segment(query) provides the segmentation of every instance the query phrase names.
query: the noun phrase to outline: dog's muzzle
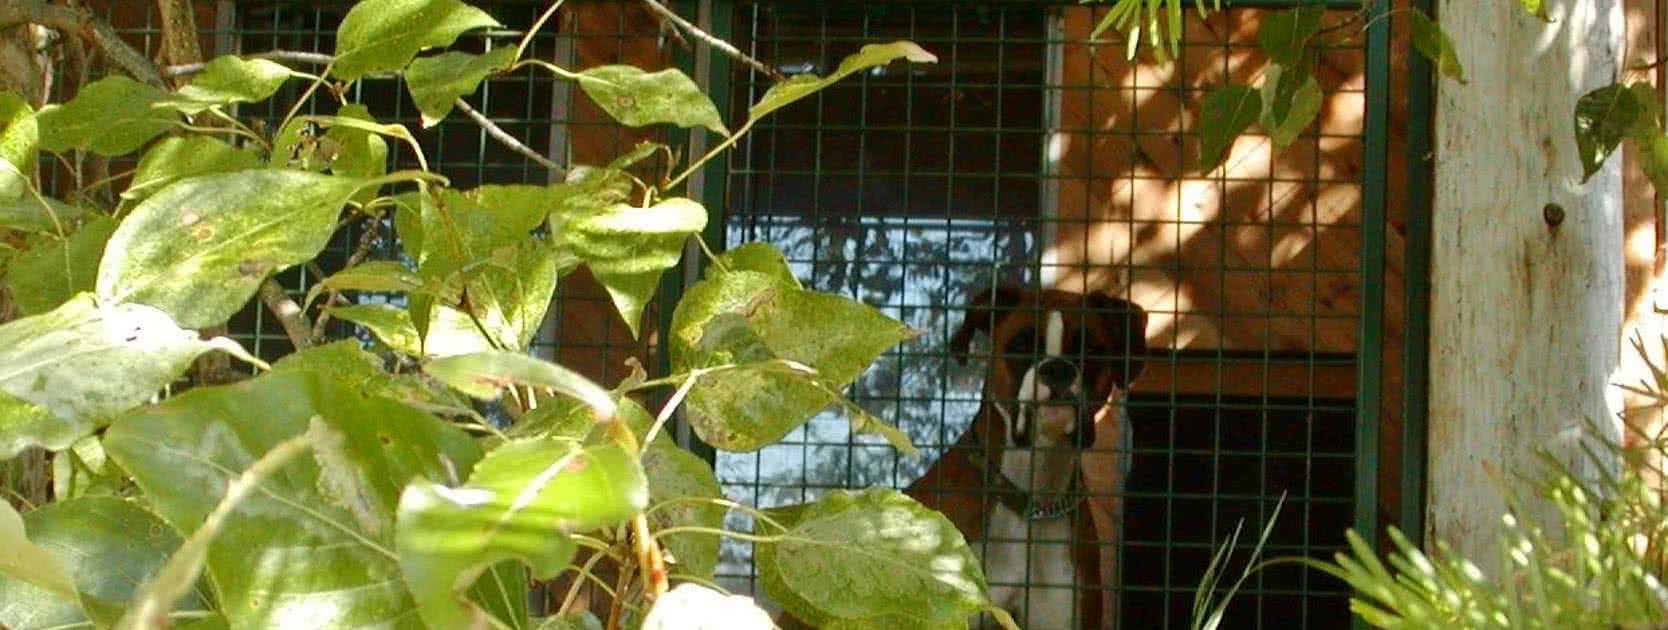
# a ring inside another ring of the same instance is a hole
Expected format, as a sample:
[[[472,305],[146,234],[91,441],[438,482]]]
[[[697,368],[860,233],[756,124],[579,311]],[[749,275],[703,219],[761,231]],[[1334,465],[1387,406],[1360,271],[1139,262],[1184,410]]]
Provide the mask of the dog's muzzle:
[[[1057,357],[1047,357],[1033,365],[1023,380],[1012,411],[1006,414],[1011,420],[1009,428],[1011,441],[1017,446],[1033,446],[1035,442],[1043,414],[1066,412],[1070,414],[1072,424],[1069,431],[1074,446],[1080,449],[1092,446],[1093,415],[1095,410],[1083,394],[1081,384],[1082,371],[1076,363]]]

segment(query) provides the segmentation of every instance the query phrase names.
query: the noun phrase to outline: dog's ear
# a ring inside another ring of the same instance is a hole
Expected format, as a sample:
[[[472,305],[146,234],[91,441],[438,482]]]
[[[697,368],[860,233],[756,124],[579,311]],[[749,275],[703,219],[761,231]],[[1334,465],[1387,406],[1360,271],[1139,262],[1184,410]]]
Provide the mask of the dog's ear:
[[[1115,370],[1118,386],[1127,388],[1144,370],[1144,360],[1147,350],[1145,343],[1148,314],[1142,307],[1128,300],[1095,293],[1090,296],[1089,304],[1107,324],[1117,352]]]
[[[999,286],[976,293],[969,301],[962,322],[949,340],[949,348],[953,357],[963,366],[967,363],[972,340],[976,332],[984,331],[988,335],[998,322],[1022,300],[1025,294],[1023,290],[1009,286]]]

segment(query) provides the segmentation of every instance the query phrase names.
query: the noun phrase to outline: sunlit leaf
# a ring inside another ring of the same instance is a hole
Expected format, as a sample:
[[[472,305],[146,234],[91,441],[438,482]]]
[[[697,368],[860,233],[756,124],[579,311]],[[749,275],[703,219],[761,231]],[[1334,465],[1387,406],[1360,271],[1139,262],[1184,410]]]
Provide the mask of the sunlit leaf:
[[[0,543],[8,550],[8,554],[0,557],[0,575],[8,576],[61,597],[74,598],[76,591],[74,581],[65,565],[56,554],[29,539],[25,529],[25,522],[8,501],[0,501]]]
[[[671,67],[651,73],[630,65],[608,65],[588,69],[580,73],[577,80],[581,88],[591,100],[618,121],[628,126],[638,127],[660,123],[669,123],[684,127],[702,126],[719,134],[729,134],[716,107],[696,83],[680,70]]]
[[[1289,146],[1315,120],[1321,110],[1323,94],[1317,80],[1307,72],[1272,64],[1265,72],[1264,81],[1261,91],[1261,108],[1259,122],[1277,147]]]
[[[40,235],[31,240],[30,248],[17,256],[8,266],[5,278],[11,289],[13,300],[23,314],[38,314],[52,310],[78,293],[91,291],[103,248],[118,224],[104,215],[95,215],[82,225],[67,240],[48,234]]]
[[[123,200],[138,201],[182,178],[251,169],[259,166],[259,157],[254,151],[237,147],[205,134],[166,138],[154,144],[144,153],[135,169],[131,183],[121,194]]]
[[[35,157],[39,147],[39,128],[32,108],[19,96],[13,92],[0,90],[0,202],[8,202],[22,196],[27,190],[27,179],[33,171]]]
[[[60,566],[68,571],[78,595],[65,597],[19,580],[0,577],[0,624],[13,628],[71,627],[91,621],[98,627],[108,627],[120,618],[145,578],[159,569],[181,542],[180,536],[157,516],[135,502],[114,497],[86,497],[49,503],[22,516],[34,543],[52,551],[53,560],[29,557],[27,548],[6,541],[7,554],[0,554],[0,565],[8,556],[29,562],[33,570],[45,570],[49,566]],[[192,593],[175,604],[178,610],[204,611],[209,606],[200,595]],[[9,509],[0,505],[0,513]]]
[[[658,506],[650,514],[650,527],[656,531],[669,527],[703,527],[714,531],[710,533],[691,532],[670,534],[659,539],[674,560],[671,570],[674,575],[687,575],[711,579],[718,561],[720,539],[716,531],[721,529],[726,508],[705,499],[719,499],[722,495],[711,465],[691,452],[666,440],[658,440],[642,452],[642,465],[647,477],[651,504]]]
[[[227,481],[279,443],[306,433],[313,436],[312,455],[291,462],[238,505],[208,550],[207,565],[222,611],[233,628],[275,628],[302,618],[313,627],[353,627],[382,624],[413,627],[417,607],[403,583],[395,547],[395,510],[401,490],[411,478],[449,480],[467,473],[481,455],[471,437],[446,422],[384,398],[364,394],[311,373],[285,371],[226,386],[195,389],[116,420],[104,436],[108,453],[132,476],[160,516],[189,536],[225,494]]]
[[[332,316],[362,326],[384,344],[396,351],[411,356],[422,356],[422,343],[406,309],[388,304],[357,304],[344,306],[333,306],[328,309]]]
[[[107,245],[97,279],[97,292],[105,301],[146,303],[169,312],[184,327],[201,328],[221,324],[248,301],[268,275],[317,256],[336,229],[336,219],[343,204],[360,185],[360,180],[288,170],[258,169],[202,176],[178,181],[138,204],[122,222]]]
[[[420,373],[391,373],[385,369],[383,359],[362,349],[358,340],[348,339],[309,348],[285,356],[273,365],[273,372],[301,371],[315,373],[323,379],[366,394],[382,396],[410,404],[431,413],[442,413],[452,415],[467,415],[471,413],[467,401],[451,391],[442,384]]]
[[[501,26],[499,22],[481,10],[457,0],[365,0],[354,5],[339,25],[336,38],[336,58],[332,71],[333,75],[344,80],[355,80],[368,74],[397,70],[405,66],[420,51],[428,48],[449,46],[461,33],[478,28]]]
[[[474,318],[500,348],[525,349],[536,335],[552,302],[559,275],[564,272],[558,259],[558,252],[541,239],[529,237],[516,244],[498,249],[467,288],[468,307]]]
[[[876,489],[865,491],[834,491],[812,504],[767,511],[790,529],[781,533],[761,524],[755,526],[756,534],[782,537],[777,541],[756,543],[755,562],[763,586],[773,599],[799,619],[819,628],[840,620],[858,621],[879,618],[910,621],[906,627],[946,627],[961,623],[990,603],[980,565],[962,535],[947,518],[924,507],[894,489]]]
[[[424,371],[444,381],[455,388],[477,398],[490,399],[496,398],[504,387],[515,385],[532,386],[551,390],[576,399],[590,406],[597,417],[606,418],[614,414],[616,404],[611,394],[585,377],[564,367],[525,354],[495,351],[438,358],[425,364]]]
[[[55,450],[64,448],[101,425],[112,415],[143,403],[185,370],[198,355],[215,348],[229,349],[236,344],[226,339],[203,341],[193,332],[179,328],[164,312],[140,304],[96,306],[92,295],[81,294],[49,313],[21,318],[0,326],[0,392],[15,400],[10,404],[0,404],[0,460],[11,458],[27,446],[36,445]]]
[[[265,451],[248,466],[228,479],[223,496],[156,573],[149,577],[117,625],[117,630],[147,630],[171,613],[175,602],[189,593],[203,574],[210,548],[232,521],[231,514],[253,494],[261,491],[264,482],[295,459],[316,446],[320,449],[338,448],[341,437],[322,422],[312,422],[306,435],[290,438]],[[340,490],[338,476],[351,477],[357,472],[333,457],[335,453],[320,453],[318,460],[324,473],[321,480],[327,491]],[[331,466],[340,466],[341,470],[332,470]]]
[[[878,66],[883,66],[897,59],[904,59],[917,63],[937,63],[937,57],[914,43],[906,41],[898,41],[886,44],[869,44],[862,47],[859,52],[844,58],[836,71],[824,78],[811,74],[797,75],[771,86],[761,98],[749,109],[749,118],[756,120],[772,112],[818,91],[856,72]]]
[[[720,254],[715,264],[709,266],[706,273],[708,278],[731,271],[751,271],[763,273],[797,288],[803,288],[798,278],[794,276],[784,254],[775,246],[769,243],[756,241],[729,248]]]
[[[457,98],[474,93],[483,79],[506,68],[514,61],[516,49],[512,47],[500,47],[479,55],[460,52],[449,52],[413,60],[405,73],[405,83],[421,115],[421,125],[426,128],[434,126],[447,116]]]
[[[648,493],[643,473],[636,460],[617,444],[582,449],[572,442],[548,439],[509,442],[493,450],[478,464],[467,483],[457,488],[422,480],[408,484],[400,500],[396,543],[405,582],[418,602],[422,619],[434,628],[464,628],[479,623],[484,613],[462,596],[466,588],[491,564],[512,559],[528,564],[535,579],[550,579],[565,567],[574,555],[575,545],[561,534],[615,525],[647,506]]]
[[[245,59],[231,55],[223,55],[212,60],[184,86],[180,87],[174,97],[161,102],[166,106],[188,113],[194,114],[213,106],[264,101],[272,96],[284,82],[295,74],[280,63],[262,59]]]
[[[1200,138],[1200,167],[1204,170],[1213,169],[1220,165],[1234,139],[1261,116],[1261,102],[1257,90],[1245,85],[1230,84],[1219,87],[1207,94],[1202,103],[1198,126]]]
[[[310,305],[317,296],[327,289],[343,291],[400,292],[416,291],[424,287],[423,280],[401,262],[395,261],[367,261],[336,273],[321,280],[310,290],[306,301]]]
[[[768,361],[751,369],[730,369],[708,373],[699,379],[686,400],[689,421],[705,442],[728,450],[753,450],[778,440],[837,399],[835,393],[856,378],[883,350],[918,333],[872,308],[840,296],[803,290],[772,275],[751,271],[733,271],[702,280],[688,290],[676,308],[672,323],[671,355],[673,371]]]
[[[332,174],[361,178],[373,178],[387,173],[389,148],[384,135],[359,125],[336,124],[330,126],[323,136],[322,142],[331,153],[329,167]],[[372,125],[379,125],[364,105],[357,103],[345,103],[336,111],[335,120],[357,120]],[[379,193],[378,188],[366,188],[355,194],[353,200],[361,204],[367,203]]]
[[[1437,66],[1440,73],[1463,84],[1467,83],[1463,67],[1458,58],[1456,49],[1450,36],[1441,29],[1440,25],[1423,12],[1416,8],[1409,12],[1411,31],[1411,40],[1414,50]]]
[[[152,105],[169,97],[168,92],[115,73],[85,86],[68,103],[45,106],[36,116],[40,131],[40,145],[44,150],[61,153],[74,148],[111,156],[129,153],[169,129],[178,118],[176,113]]]
[[[609,292],[614,304],[635,337],[639,333],[642,312],[658,286],[659,274],[678,265],[689,236],[700,233],[707,224],[707,210],[697,202],[684,198],[668,198],[646,208],[618,204],[596,213],[567,220],[558,234],[558,242],[578,255]]]

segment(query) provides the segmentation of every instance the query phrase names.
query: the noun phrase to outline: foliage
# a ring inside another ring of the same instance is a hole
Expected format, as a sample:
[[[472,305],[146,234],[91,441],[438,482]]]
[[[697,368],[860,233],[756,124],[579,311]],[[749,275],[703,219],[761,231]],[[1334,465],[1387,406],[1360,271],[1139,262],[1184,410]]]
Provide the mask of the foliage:
[[[1261,544],[1253,551],[1247,573],[1275,564],[1299,563],[1342,580],[1354,589],[1350,609],[1369,626],[1398,629],[1447,628],[1485,629],[1496,628],[1661,628],[1668,624],[1668,548],[1668,506],[1664,505],[1662,462],[1668,461],[1668,436],[1635,433],[1632,447],[1610,441],[1598,427],[1587,427],[1579,467],[1570,467],[1546,452],[1539,457],[1541,474],[1533,500],[1543,500],[1557,509],[1554,523],[1533,523],[1523,519],[1525,499],[1500,485],[1511,510],[1502,516],[1498,566],[1502,574],[1491,576],[1439,540],[1428,553],[1392,526],[1388,532],[1394,548],[1386,560],[1353,530],[1347,534],[1349,551],[1336,553],[1331,562],[1302,557],[1284,557],[1258,562]],[[1653,400],[1657,409],[1668,405],[1668,369],[1652,361],[1638,339],[1634,348],[1648,362],[1653,378],[1624,388]],[[1200,592],[1215,592],[1215,579],[1208,576]],[[1225,590],[1217,618],[1237,587]],[[1233,547],[1232,539],[1218,552],[1219,559]],[[1195,626],[1204,618],[1196,609]]]
[[[770,444],[830,404],[848,410],[854,430],[878,432],[906,451],[909,441],[840,393],[878,354],[917,333],[852,299],[805,289],[769,245],[751,245],[710,260],[705,276],[673,310],[673,372],[605,385],[526,352],[562,278],[583,264],[604,284],[633,333],[664,272],[683,264],[686,242],[701,237],[709,212],[679,187],[699,167],[735,144],[759,119],[854,73],[896,61],[929,63],[936,57],[909,41],[865,46],[826,77],[795,75],[770,88],[734,127],[683,72],[614,65],[574,70],[523,56],[527,42],[492,42],[484,55],[445,50],[465,33],[504,25],[461,0],[363,0],[343,19],[322,69],[252,57],[221,57],[184,72],[191,78],[172,88],[117,74],[96,78],[69,100],[36,108],[11,93],[0,93],[0,283],[27,316],[0,325],[0,460],[50,450],[56,491],[45,505],[0,512],[0,565],[0,624],[18,628],[86,623],[101,627],[221,626],[568,627],[669,627],[695,609],[715,607],[736,619],[764,615],[748,600],[714,592],[710,581],[721,535],[761,540],[761,574],[790,612],[804,619],[861,626],[907,619],[951,627],[992,606],[971,549],[944,517],[891,490],[843,493],[766,514],[725,501],[707,463],[665,437],[664,425],[685,401],[696,431],[721,449],[750,450]],[[647,177],[638,162],[669,147],[648,142],[606,165],[572,165],[558,183],[457,189],[428,166],[412,130],[375,119],[364,105],[346,100],[358,79],[402,75],[426,127],[438,123],[488,78],[532,67],[571,81],[623,125],[674,126],[721,137],[710,151]],[[526,604],[529,580],[596,581],[599,564],[612,565],[624,614],[600,620],[572,603],[533,619]],[[226,338],[202,339],[195,330],[219,328],[258,295],[300,350],[268,366]],[[313,262],[346,229],[398,231],[401,258],[366,261],[368,238],[345,269],[325,276]],[[291,113],[268,128],[239,116],[238,104],[265,102],[291,81],[304,84],[300,97],[336,100],[335,115],[300,115],[303,103],[278,103]],[[216,351],[244,358],[256,374],[169,391],[199,357]],[[109,179],[74,169],[75,187],[45,183],[42,164],[86,165],[92,156],[112,156],[134,168]],[[299,305],[272,277],[300,265],[318,277]],[[362,326],[375,341],[318,342],[332,316]],[[752,534],[720,528],[727,509],[747,510],[762,525]],[[413,150],[419,169],[388,173],[390,142]],[[508,424],[487,420],[470,397],[504,411]],[[652,413],[641,404],[671,390],[667,403]]]

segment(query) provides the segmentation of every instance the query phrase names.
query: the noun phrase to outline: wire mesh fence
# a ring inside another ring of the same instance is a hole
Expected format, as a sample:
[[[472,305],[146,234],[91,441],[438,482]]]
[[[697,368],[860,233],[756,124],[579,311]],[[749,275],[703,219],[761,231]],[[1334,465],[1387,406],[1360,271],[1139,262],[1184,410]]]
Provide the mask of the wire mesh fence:
[[[1366,509],[1358,492],[1361,459],[1376,457],[1377,445],[1362,438],[1363,392],[1362,352],[1382,341],[1363,321],[1364,253],[1387,227],[1364,218],[1367,146],[1386,129],[1367,114],[1369,52],[1361,40],[1320,50],[1317,77],[1326,95],[1320,121],[1292,145],[1277,150],[1254,131],[1236,144],[1222,170],[1197,170],[1199,101],[1217,84],[1255,80],[1267,65],[1256,45],[1256,28],[1266,9],[1235,7],[1202,20],[1189,12],[1178,54],[1164,62],[1125,60],[1123,42],[1088,38],[1105,7],[1021,1],[791,3],[738,0],[682,3],[681,11],[710,15],[745,51],[786,73],[825,72],[866,43],[909,38],[938,55],[939,63],[880,67],[776,113],[739,144],[725,164],[719,237],[726,245],[762,239],[780,246],[805,284],[872,304],[924,333],[884,355],[851,388],[854,401],[904,430],[922,451],[905,458],[876,438],[851,435],[843,414],[827,410],[777,444],[752,453],[718,453],[713,462],[728,497],[761,507],[805,501],[837,488],[913,485],[966,434],[984,398],[985,361],[953,361],[947,345],[973,294],[993,286],[1053,287],[1115,294],[1149,313],[1144,372],[1123,404],[1131,430],[1127,476],[1114,491],[1087,466],[1085,510],[1097,510],[1097,556],[1114,573],[1082,594],[1114,604],[1120,627],[1175,627],[1188,621],[1199,577],[1238,522],[1254,530],[1287,498],[1271,537],[1270,554],[1329,554]],[[565,82],[531,68],[486,82],[467,102],[511,135],[560,164],[599,163],[660,132],[621,129]],[[550,181],[550,171],[497,143],[462,115],[426,129],[397,77],[361,80],[349,96],[381,121],[405,124],[453,187]],[[637,2],[571,2],[554,27],[534,37],[528,55],[575,67],[621,62],[657,65],[688,60]],[[653,365],[653,339],[633,340],[594,285],[566,281],[534,351],[615,383],[628,356]],[[199,24],[218,52],[325,51],[350,2],[272,2],[214,2],[213,23]],[[1260,572],[1227,617],[1232,627],[1337,627],[1347,616],[1341,585],[1291,566]],[[376,258],[399,259],[397,233],[384,218],[341,231],[315,269],[293,268],[279,279],[298,298],[368,238]],[[234,337],[269,361],[293,348],[258,302],[228,323]],[[735,117],[768,88],[768,78],[720,62],[696,79],[723,87]],[[730,539],[724,545],[719,582],[742,593],[755,591],[750,544]],[[104,12],[151,51],[157,31],[148,3],[105,3]],[[545,7],[538,2],[478,3],[504,24],[524,28]],[[239,112],[275,124],[301,94],[294,82],[270,102]],[[501,31],[466,35],[457,47],[474,52],[515,41],[519,32]],[[414,167],[410,150],[390,145],[390,168]],[[334,101],[315,95],[300,111],[333,115]],[[339,321],[330,334],[368,336]],[[355,301],[399,299],[380,294],[351,294]],[[746,518],[732,512],[730,526],[746,530]]]

